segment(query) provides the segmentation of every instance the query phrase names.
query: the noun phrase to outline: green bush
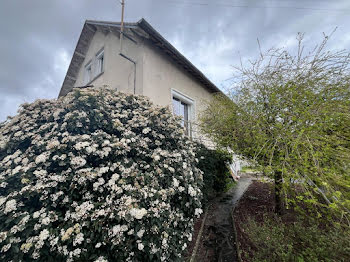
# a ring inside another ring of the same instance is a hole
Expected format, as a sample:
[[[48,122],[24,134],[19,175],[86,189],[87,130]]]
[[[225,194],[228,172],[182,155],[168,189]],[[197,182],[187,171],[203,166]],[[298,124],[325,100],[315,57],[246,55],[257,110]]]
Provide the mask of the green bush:
[[[57,100],[39,100],[31,104],[25,104],[17,116],[0,125],[0,261],[7,261],[181,261],[181,254],[192,236],[194,217],[201,213],[201,198],[202,173],[196,166],[194,146],[184,134],[178,120],[173,117],[169,109],[156,107],[145,97],[122,94],[111,90],[84,89],[80,91],[75,91]]]
[[[214,150],[206,148],[204,145],[198,143],[197,148],[196,155],[199,160],[197,166],[203,173],[203,181],[204,183],[202,191],[203,193],[203,203],[207,202],[218,194],[223,193],[226,189],[228,184],[232,182],[232,179],[228,165],[228,163],[232,161],[232,156],[228,152],[220,150]]]
[[[266,216],[261,224],[250,218],[243,227],[244,232],[247,236],[251,245],[251,250],[243,250],[243,254],[247,261],[258,262],[270,262],[274,261],[283,262],[306,262],[331,261],[333,262],[350,261],[350,232],[349,228],[339,227],[326,227],[322,225],[316,220],[302,220],[300,219],[293,223],[283,223],[280,218],[275,217],[271,218]]]

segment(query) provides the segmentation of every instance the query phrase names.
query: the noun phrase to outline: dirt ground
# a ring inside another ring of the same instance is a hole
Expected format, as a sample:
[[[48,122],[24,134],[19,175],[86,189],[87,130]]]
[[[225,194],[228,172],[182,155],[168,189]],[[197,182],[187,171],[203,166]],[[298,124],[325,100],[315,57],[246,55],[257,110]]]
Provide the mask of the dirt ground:
[[[234,212],[234,218],[237,234],[237,239],[240,244],[241,249],[248,250],[251,246],[249,240],[243,230],[242,226],[246,221],[248,217],[255,218],[255,220],[260,222],[263,221],[263,214],[270,213],[274,213],[274,204],[275,202],[273,192],[272,184],[265,183],[254,181],[250,186],[240,201]],[[244,257],[241,258],[245,262],[250,262]]]

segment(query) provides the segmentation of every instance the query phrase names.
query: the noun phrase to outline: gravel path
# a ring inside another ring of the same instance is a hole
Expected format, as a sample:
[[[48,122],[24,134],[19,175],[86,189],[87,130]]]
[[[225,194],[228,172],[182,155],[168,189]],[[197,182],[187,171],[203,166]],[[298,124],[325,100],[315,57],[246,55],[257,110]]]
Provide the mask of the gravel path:
[[[237,184],[219,199],[215,200],[208,210],[208,214],[204,226],[198,250],[194,261],[203,262],[233,262],[238,261],[236,252],[234,232],[232,222],[231,212],[236,203],[242,196],[248,187],[252,182],[252,178],[248,177],[241,177]]]

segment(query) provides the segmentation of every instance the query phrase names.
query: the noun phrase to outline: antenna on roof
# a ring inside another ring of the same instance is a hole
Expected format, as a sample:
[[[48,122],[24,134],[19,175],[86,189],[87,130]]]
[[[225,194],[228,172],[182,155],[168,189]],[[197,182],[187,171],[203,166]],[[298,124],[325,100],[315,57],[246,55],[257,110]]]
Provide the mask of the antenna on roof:
[[[122,0],[120,1],[121,5],[121,23],[120,38],[120,53],[122,53],[122,43],[124,31],[124,14],[125,4],[125,0]]]
[[[133,91],[135,95],[136,93],[136,61],[135,61],[123,53],[122,45],[123,41],[124,29],[124,16],[125,0],[122,0],[120,1],[122,9],[121,17],[121,21],[120,38],[120,50],[119,55],[130,62],[133,63],[134,67],[134,89]]]

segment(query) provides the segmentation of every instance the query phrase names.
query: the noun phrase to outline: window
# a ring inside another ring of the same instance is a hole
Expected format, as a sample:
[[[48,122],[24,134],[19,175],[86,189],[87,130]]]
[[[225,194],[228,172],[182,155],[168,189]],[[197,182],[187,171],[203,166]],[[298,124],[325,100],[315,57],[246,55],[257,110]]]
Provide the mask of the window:
[[[172,92],[172,96],[173,114],[182,117],[181,125],[183,126],[187,135],[192,136],[192,123],[191,123],[193,111],[193,100],[190,99],[173,90]]]
[[[183,120],[182,119],[181,125],[187,129],[189,119],[188,116],[189,116],[188,109],[188,105],[185,103],[181,101],[177,98],[173,97],[173,113],[178,116],[181,116]]]
[[[101,52],[100,50],[96,56],[96,76],[100,74],[104,71],[104,51],[102,48]]]
[[[84,79],[85,84],[89,83],[92,79],[92,63],[90,62],[85,66]]]

